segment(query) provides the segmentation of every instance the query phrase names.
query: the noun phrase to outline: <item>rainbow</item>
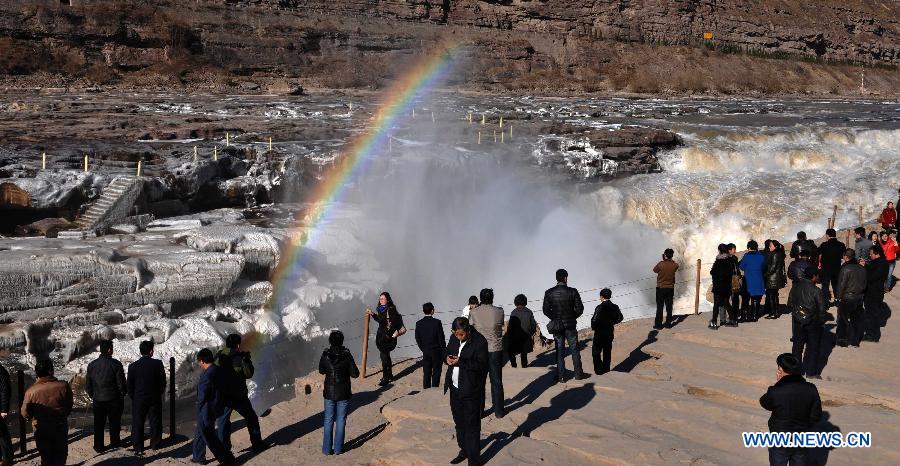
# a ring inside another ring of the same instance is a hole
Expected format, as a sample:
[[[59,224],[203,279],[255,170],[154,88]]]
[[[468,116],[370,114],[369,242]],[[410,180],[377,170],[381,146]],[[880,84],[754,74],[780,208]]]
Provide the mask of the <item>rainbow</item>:
[[[348,181],[365,170],[369,162],[386,147],[393,129],[401,119],[409,115],[416,102],[442,84],[453,67],[455,46],[443,45],[425,56],[386,92],[382,102],[372,119],[371,126],[352,139],[334,165],[325,175],[310,197],[312,207],[311,211],[298,213],[294,229],[288,237],[289,242],[282,253],[282,257],[273,275],[274,292],[266,308],[266,312],[272,312],[283,307],[289,290],[297,283],[304,264],[304,251],[315,244],[319,231],[318,226],[326,219],[347,190]],[[242,349],[256,352],[266,347],[261,338],[251,338]],[[260,368],[267,366],[266,361],[261,361]],[[256,380],[266,380],[264,374]]]

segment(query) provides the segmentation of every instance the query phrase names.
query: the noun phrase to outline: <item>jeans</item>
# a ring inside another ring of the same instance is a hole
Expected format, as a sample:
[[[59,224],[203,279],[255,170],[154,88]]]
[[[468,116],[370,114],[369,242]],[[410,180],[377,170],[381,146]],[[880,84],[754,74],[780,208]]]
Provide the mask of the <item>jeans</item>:
[[[111,447],[117,447],[121,445],[120,437],[121,427],[121,421],[124,405],[124,400],[114,400],[110,401],[94,401],[93,406],[94,430],[94,449],[104,449],[104,432],[107,421],[109,422],[110,440]]]
[[[477,399],[463,398],[459,395],[459,390],[450,386],[450,401],[451,411],[455,426],[457,443],[461,453],[465,455],[470,466],[479,466],[481,462],[480,454],[481,444],[481,401]],[[483,391],[480,397],[483,401]]]
[[[252,446],[256,447],[262,445],[261,431],[258,417],[253,408],[248,398],[246,396],[230,404],[231,406],[226,407],[223,414],[217,420],[217,433],[220,440],[225,447],[230,450],[231,446],[230,436],[231,434],[231,415],[233,411],[237,412],[245,419]]]
[[[819,357],[820,345],[824,331],[822,324],[814,322],[807,325],[802,325],[792,319],[792,337],[793,339],[792,352],[797,359],[801,361],[801,374],[812,376],[820,374],[819,365]]]
[[[896,260],[894,261],[888,261],[888,275],[885,282],[884,289],[891,289],[893,284],[893,273],[895,269],[896,264]]]
[[[862,309],[862,297],[849,299],[846,298],[840,301],[837,312],[836,337],[837,342],[846,342],[855,346],[858,346],[863,335],[863,331],[864,315]]]
[[[578,350],[578,334],[576,329],[567,329],[564,334],[554,334],[554,339],[557,358],[557,378],[561,381],[565,379],[565,344],[568,343],[572,358],[576,377],[583,375],[580,354]]]
[[[324,399],[324,427],[322,453],[326,455],[337,454],[341,454],[343,450],[344,439],[349,400],[336,401]]]
[[[382,380],[389,381],[393,379],[392,370],[392,362],[390,354],[390,351],[379,350],[382,367]]]
[[[215,419],[206,419],[204,414],[198,413],[192,446],[192,459],[197,462],[201,462],[205,461],[207,445],[219,462],[226,462],[233,457],[229,449],[224,446],[218,436],[215,430]]]
[[[66,419],[56,422],[40,422],[34,432],[34,438],[41,460],[41,466],[65,466],[68,454],[68,424]]]
[[[5,419],[0,419],[0,459],[7,462],[8,464],[12,464],[14,453],[11,436],[8,429],[7,420]]]
[[[440,381],[443,362],[443,350],[440,349],[436,350],[432,350],[423,353],[422,363],[423,371],[423,388],[426,389],[434,387],[440,387]]]
[[[666,310],[666,315],[665,324],[669,325],[672,321],[672,317],[674,293],[674,288],[662,288],[656,287],[656,304],[657,308],[654,326],[659,327],[663,325],[662,315],[664,306]]]
[[[157,449],[160,447],[162,435],[162,399],[157,402],[138,400],[132,402],[132,442],[134,450],[139,452],[143,451],[144,423],[149,417],[150,435],[150,449]]]
[[[489,352],[489,376],[491,387],[492,404],[495,416],[501,417],[505,415],[504,402],[505,398],[504,393],[502,377],[502,368],[504,364],[503,355],[502,351]]]
[[[611,355],[612,344],[613,340],[608,338],[602,338],[595,336],[594,339],[592,349],[592,353],[594,369],[595,374],[600,375],[610,371]]]
[[[804,466],[807,464],[806,449],[796,448],[792,449],[782,448],[769,448],[769,458],[770,466]]]

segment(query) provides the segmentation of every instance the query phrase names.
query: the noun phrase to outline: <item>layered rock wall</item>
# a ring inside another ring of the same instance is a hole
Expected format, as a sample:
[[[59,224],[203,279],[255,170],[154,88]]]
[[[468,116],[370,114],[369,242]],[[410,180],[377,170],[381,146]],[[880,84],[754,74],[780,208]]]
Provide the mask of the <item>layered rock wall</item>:
[[[641,48],[621,49],[614,44],[631,43],[709,47],[725,51],[883,66],[900,65],[900,3],[853,0],[726,2],[711,0],[664,0],[456,1],[275,0],[125,1],[73,1],[71,7],[54,0],[27,0],[0,4],[0,74],[21,75],[43,72],[72,72],[98,82],[116,81],[118,77],[149,70],[169,84],[198,83],[224,70],[237,90],[259,91],[260,85],[246,78],[304,78],[305,82],[330,87],[378,86],[406,62],[434,44],[451,43],[461,46],[472,68],[457,79],[462,83],[488,84],[525,78],[531,73],[550,73],[562,80],[584,81],[602,79],[604,65],[629,61],[620,56],[643,52]]]

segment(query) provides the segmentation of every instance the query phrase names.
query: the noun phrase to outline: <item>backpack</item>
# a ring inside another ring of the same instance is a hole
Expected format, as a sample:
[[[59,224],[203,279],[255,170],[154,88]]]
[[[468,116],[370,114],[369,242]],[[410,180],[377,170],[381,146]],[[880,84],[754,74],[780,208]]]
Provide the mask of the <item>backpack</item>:
[[[221,352],[217,354],[216,364],[221,369],[224,385],[221,389],[227,400],[232,400],[240,398],[246,394],[246,379],[252,377],[252,373],[247,376],[243,373],[242,364],[246,353],[236,353],[229,355]]]

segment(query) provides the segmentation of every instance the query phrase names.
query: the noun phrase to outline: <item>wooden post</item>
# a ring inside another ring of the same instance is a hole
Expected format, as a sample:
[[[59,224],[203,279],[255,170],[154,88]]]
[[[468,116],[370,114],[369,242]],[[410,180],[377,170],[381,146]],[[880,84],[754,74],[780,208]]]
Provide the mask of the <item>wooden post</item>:
[[[25,376],[23,370],[19,368],[18,373],[18,405],[19,407],[18,412],[20,447],[20,451],[23,456],[27,453],[27,441],[26,422],[27,422],[21,413],[24,399],[25,385]]]
[[[46,170],[46,154],[44,151],[42,154],[42,170]]]
[[[272,137],[269,137],[268,142],[269,151],[271,152],[273,150],[273,146]]]
[[[88,156],[86,153],[84,156],[84,172],[87,173],[89,168],[88,161]]]
[[[846,247],[850,248],[852,247],[851,242],[852,235],[853,231],[850,229],[848,229],[846,235],[846,244],[845,242]]]
[[[830,228],[835,228],[836,224],[836,216],[838,208],[838,206],[834,204],[832,217],[831,224]]]
[[[503,126],[503,118],[501,115],[499,122],[499,126],[502,130]]]
[[[194,162],[197,162],[198,158],[198,147],[195,145],[193,148],[193,158]]]
[[[139,177],[141,176],[141,171],[142,161],[140,160],[138,160],[137,165],[137,169],[136,176]]]
[[[225,145],[226,147],[229,146],[230,142],[230,137],[229,132],[226,132],[225,135]]]
[[[217,146],[214,146],[213,160],[216,161],[217,161],[218,158],[217,153]]]
[[[362,357],[362,361],[361,376],[363,379],[366,378],[366,371],[368,347],[369,337],[369,325],[370,317],[367,313],[364,320],[363,346]]]
[[[699,315],[700,292],[701,278],[701,268],[702,264],[701,259],[697,259],[696,270],[695,293],[694,314]]]
[[[175,374],[175,358],[170,356],[169,363],[169,384],[170,432],[170,439],[175,438],[176,434],[176,397]]]
[[[864,221],[863,216],[863,206],[859,206],[858,211],[859,222],[859,226],[862,226]]]

